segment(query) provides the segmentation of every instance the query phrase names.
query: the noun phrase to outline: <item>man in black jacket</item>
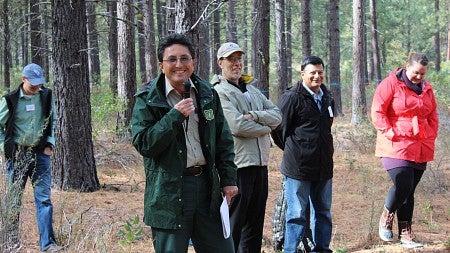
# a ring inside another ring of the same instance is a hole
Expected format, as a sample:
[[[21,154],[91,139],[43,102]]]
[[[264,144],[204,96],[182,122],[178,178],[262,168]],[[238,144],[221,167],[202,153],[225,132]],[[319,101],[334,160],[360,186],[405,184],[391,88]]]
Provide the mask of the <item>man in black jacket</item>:
[[[290,88],[280,97],[278,105],[282,113],[282,122],[273,135],[276,144],[284,149],[284,154],[280,170],[284,177],[284,190],[287,204],[286,217],[286,225],[284,247],[284,253],[296,252],[297,246],[304,236],[307,225],[306,211],[309,201],[311,205],[311,226],[314,244],[312,252],[331,252],[329,246],[331,239],[332,224],[331,215],[333,164],[333,141],[331,131],[334,104],[330,93],[323,83],[324,79],[324,63],[318,56],[309,56],[302,59],[301,71],[302,81]]]

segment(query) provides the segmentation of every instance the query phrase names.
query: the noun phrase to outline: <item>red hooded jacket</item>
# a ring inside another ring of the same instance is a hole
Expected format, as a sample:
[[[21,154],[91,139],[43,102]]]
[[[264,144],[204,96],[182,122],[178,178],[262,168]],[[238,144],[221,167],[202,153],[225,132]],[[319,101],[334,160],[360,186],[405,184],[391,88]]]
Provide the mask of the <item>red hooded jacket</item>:
[[[374,95],[371,110],[371,115],[373,123],[377,131],[377,138],[375,155],[378,157],[387,157],[411,161],[419,163],[431,161],[434,159],[435,142],[438,132],[438,124],[437,105],[431,84],[427,81],[423,82],[422,94],[418,95],[405,84],[398,75],[400,68],[398,69],[390,73],[378,86]]]

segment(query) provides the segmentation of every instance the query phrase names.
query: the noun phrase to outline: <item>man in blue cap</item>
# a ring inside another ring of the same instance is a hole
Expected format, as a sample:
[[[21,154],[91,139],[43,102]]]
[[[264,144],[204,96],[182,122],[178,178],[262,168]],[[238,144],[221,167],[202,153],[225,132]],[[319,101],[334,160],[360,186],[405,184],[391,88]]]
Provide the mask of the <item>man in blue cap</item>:
[[[9,202],[10,211],[8,222],[5,226],[8,233],[7,247],[11,250],[17,250],[21,247],[19,240],[19,218],[22,195],[29,176],[33,185],[40,244],[40,250],[46,252],[53,252],[57,250],[52,222],[53,207],[50,199],[51,187],[51,178],[50,159],[55,141],[53,127],[54,114],[53,109],[52,91],[42,85],[46,83],[42,68],[38,65],[33,63],[24,67],[22,74],[22,82],[17,89],[3,96],[0,101],[0,147],[6,159],[6,167],[8,179],[8,193],[5,199]]]

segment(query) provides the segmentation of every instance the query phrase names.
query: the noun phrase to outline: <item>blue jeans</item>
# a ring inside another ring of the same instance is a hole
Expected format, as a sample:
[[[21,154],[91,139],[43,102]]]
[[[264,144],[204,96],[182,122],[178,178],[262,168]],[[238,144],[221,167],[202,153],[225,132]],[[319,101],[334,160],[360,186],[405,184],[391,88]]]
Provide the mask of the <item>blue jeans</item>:
[[[7,161],[6,167],[8,175],[8,181],[10,190],[8,192],[16,196],[9,196],[9,199],[12,200],[11,206],[14,213],[13,220],[10,225],[12,236],[16,236],[18,241],[19,217],[22,201],[22,196],[28,177],[30,178],[34,191],[34,195],[36,210],[36,215],[39,232],[40,249],[45,250],[55,243],[53,225],[52,226],[53,207],[50,199],[51,189],[51,179],[50,158],[51,157],[40,152],[19,152],[13,162],[11,159]]]
[[[298,245],[304,236],[308,221],[311,225],[312,235],[315,246],[311,252],[331,252],[329,245],[331,240],[332,228],[331,210],[332,196],[332,179],[321,181],[302,181],[286,177],[284,177],[284,188],[287,206],[286,215],[286,224],[284,248],[284,253],[295,253]],[[310,201],[310,221],[306,220],[306,209]]]

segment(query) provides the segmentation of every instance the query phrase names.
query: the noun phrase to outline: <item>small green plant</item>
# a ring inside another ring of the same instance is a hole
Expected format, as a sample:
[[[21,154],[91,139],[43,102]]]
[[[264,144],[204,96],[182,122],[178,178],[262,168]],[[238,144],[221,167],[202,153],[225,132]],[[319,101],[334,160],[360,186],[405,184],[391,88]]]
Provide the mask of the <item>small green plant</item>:
[[[347,251],[346,247],[342,246],[339,246],[336,250],[335,248],[335,252],[338,253],[346,253]]]
[[[429,216],[429,223],[432,224],[433,222],[433,206],[428,202],[426,202],[423,207],[423,211],[425,215]]]
[[[447,240],[444,244],[445,247],[450,247],[450,238],[448,239]]]
[[[432,204],[428,202],[426,202],[423,207],[423,211],[426,216],[429,216],[429,222],[426,223],[430,226],[430,228],[434,229],[438,229],[439,228],[439,224],[435,222],[434,223],[433,216],[434,209]]]
[[[348,165],[350,171],[352,171],[354,168],[354,164],[358,161],[355,158],[351,157],[345,157],[345,161]]]
[[[129,218],[123,226],[124,230],[119,230],[118,234],[122,239],[119,240],[119,245],[124,249],[128,246],[130,250],[129,252],[131,252],[131,245],[134,241],[139,240],[143,237],[143,228],[141,224],[138,223],[140,219],[138,213],[134,218],[130,217]]]

